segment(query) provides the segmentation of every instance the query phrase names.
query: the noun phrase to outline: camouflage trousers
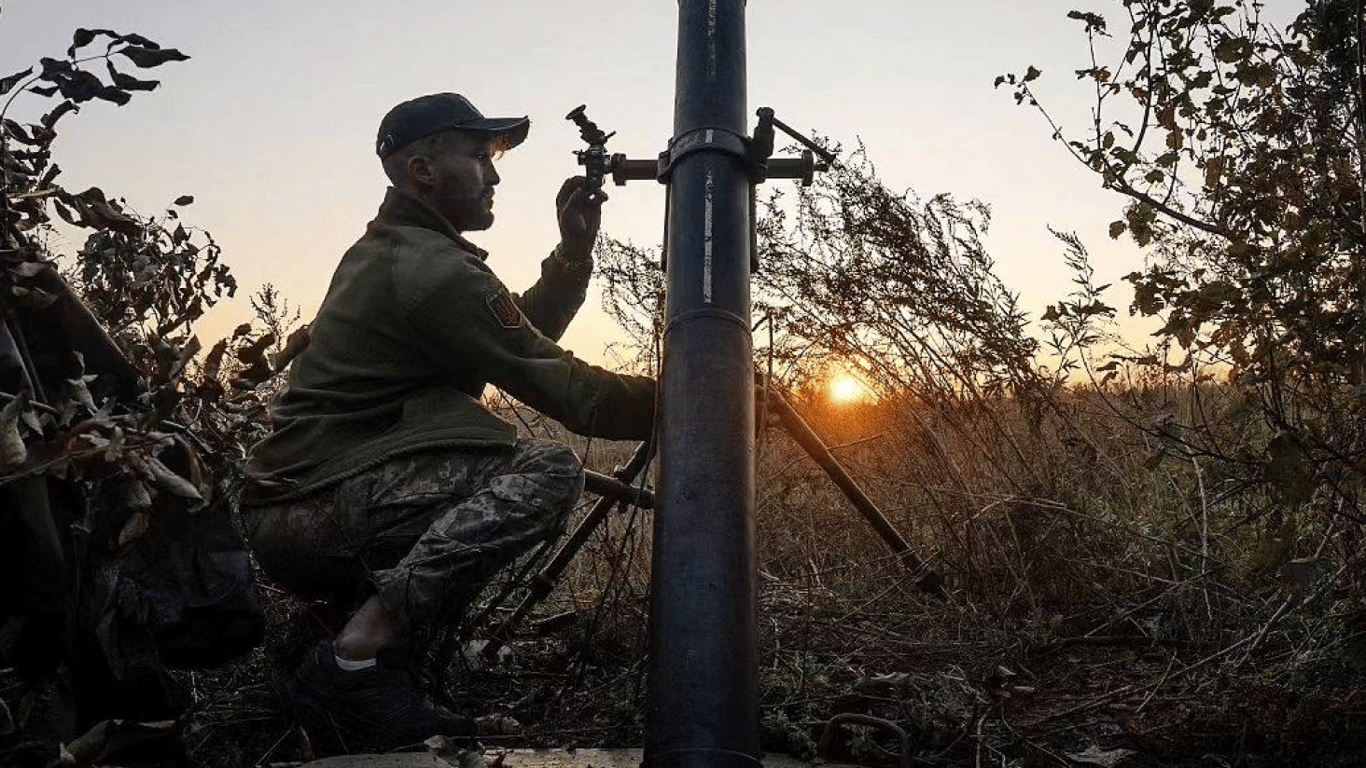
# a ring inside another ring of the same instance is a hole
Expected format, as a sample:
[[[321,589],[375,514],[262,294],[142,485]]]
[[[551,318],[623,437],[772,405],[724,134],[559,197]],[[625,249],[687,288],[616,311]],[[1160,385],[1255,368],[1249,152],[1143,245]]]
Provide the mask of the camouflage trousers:
[[[288,589],[306,595],[355,595],[369,583],[383,604],[405,628],[452,619],[479,593],[487,580],[534,545],[559,536],[583,488],[582,466],[570,447],[548,441],[522,439],[514,449],[480,448],[436,449],[402,456],[304,499],[246,510],[249,542],[266,574]]]

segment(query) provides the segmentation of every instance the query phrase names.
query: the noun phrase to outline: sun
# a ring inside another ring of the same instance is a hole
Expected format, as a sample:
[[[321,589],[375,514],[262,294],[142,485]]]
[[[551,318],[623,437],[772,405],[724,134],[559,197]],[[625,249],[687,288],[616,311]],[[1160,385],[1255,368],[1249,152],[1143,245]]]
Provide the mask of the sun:
[[[833,378],[829,383],[829,392],[832,400],[842,403],[848,403],[861,399],[866,395],[866,391],[861,383],[856,379],[847,375],[841,375]]]

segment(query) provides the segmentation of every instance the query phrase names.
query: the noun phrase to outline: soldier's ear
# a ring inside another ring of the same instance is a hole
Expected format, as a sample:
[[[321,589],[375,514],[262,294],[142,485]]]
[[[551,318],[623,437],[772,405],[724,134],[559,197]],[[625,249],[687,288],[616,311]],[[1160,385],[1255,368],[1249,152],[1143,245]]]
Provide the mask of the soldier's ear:
[[[405,168],[409,181],[420,190],[433,189],[436,185],[435,178],[436,172],[430,159],[422,155],[414,155],[408,159]]]

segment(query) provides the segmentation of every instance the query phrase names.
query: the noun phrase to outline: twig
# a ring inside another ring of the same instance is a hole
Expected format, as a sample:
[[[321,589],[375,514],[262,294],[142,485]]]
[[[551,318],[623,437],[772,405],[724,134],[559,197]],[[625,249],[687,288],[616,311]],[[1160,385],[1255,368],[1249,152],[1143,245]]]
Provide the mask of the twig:
[[[1136,709],[1135,712],[1141,712],[1157,693],[1168,678],[1172,668],[1176,661],[1176,655],[1173,654],[1166,668],[1157,683]]]
[[[58,409],[39,401],[30,398],[26,404],[35,409],[51,415],[60,415],[61,413]],[[0,399],[8,402],[18,399],[19,396],[5,392],[0,392]]]
[[[259,768],[284,741],[288,736],[294,732],[294,727],[290,727],[280,737],[253,765]]]
[[[829,446],[828,450],[833,452],[881,439],[887,437],[885,432],[857,440],[833,446]]]

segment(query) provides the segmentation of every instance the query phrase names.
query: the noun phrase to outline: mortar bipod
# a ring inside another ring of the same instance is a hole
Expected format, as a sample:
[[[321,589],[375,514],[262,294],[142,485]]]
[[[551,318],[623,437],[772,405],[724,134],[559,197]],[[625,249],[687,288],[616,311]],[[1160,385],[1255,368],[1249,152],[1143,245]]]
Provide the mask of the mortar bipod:
[[[490,663],[534,608],[550,594],[579,550],[618,503],[653,508],[654,498],[650,492],[630,485],[644,468],[650,456],[650,443],[640,443],[627,465],[616,469],[611,477],[589,472],[585,489],[600,496],[546,565],[532,579],[526,594],[510,616],[491,631],[481,652]],[[779,392],[769,388],[767,398],[785,431],[825,472],[903,565],[920,590],[940,600],[949,600],[949,594],[940,575],[914,552],[910,545],[832,453],[822,438],[813,430]],[[468,640],[471,632],[479,628],[508,595],[505,591],[488,606],[464,629],[461,640]]]

